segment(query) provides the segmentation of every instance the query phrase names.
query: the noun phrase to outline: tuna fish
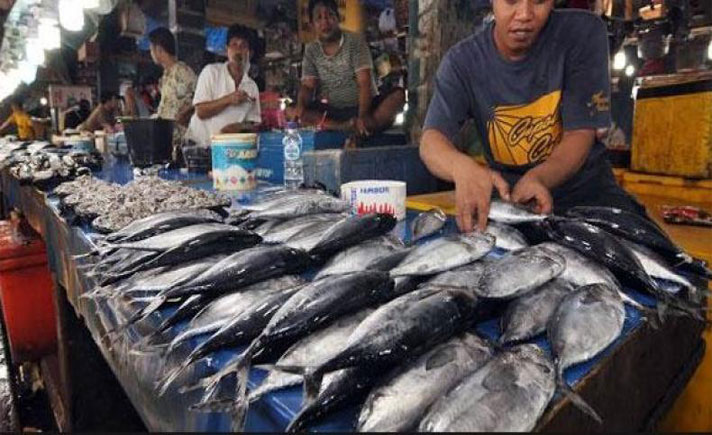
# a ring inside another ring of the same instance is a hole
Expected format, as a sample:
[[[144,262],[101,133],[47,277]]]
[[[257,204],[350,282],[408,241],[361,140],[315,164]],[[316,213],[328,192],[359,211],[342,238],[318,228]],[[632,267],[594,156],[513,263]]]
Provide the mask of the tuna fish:
[[[489,219],[498,222],[505,224],[515,224],[541,221],[547,218],[547,216],[536,214],[525,208],[516,204],[499,200],[493,200],[490,204]]]
[[[674,265],[691,262],[692,258],[679,247],[673,243],[661,228],[651,220],[646,217],[617,208],[605,207],[581,206],[572,208],[567,212],[568,216],[583,220],[634,242],[650,248],[664,256]]]
[[[385,272],[365,271],[351,274],[328,277],[308,285],[292,296],[275,314],[259,336],[255,339],[244,353],[228,364],[228,368],[223,370],[220,375],[207,389],[203,401],[208,403],[212,398],[212,392],[221,379],[233,372],[237,373],[238,392],[236,396],[238,404],[235,413],[236,428],[242,426],[248,403],[246,399],[246,386],[247,376],[254,357],[271,348],[283,348],[282,352],[298,340],[343,316],[354,313],[372,305],[381,303],[392,298],[393,282]]]
[[[667,305],[696,317],[700,317],[699,310],[682,300],[662,290],[654,280],[648,275],[640,262],[630,249],[606,231],[585,222],[560,219],[553,219],[546,222],[548,231],[551,238],[560,244],[573,249],[586,256],[608,267],[621,282],[641,291],[648,291],[658,299],[658,307],[661,317]]]
[[[551,362],[541,349],[534,345],[525,344],[500,353],[478,370],[468,376],[456,387],[434,404],[419,424],[418,431],[423,432],[528,432],[533,430],[554,394],[556,389],[555,370]]]
[[[357,427],[358,432],[401,432],[414,431],[423,415],[430,406],[458,384],[466,376],[483,366],[492,356],[493,350],[484,340],[472,334],[466,333],[437,346],[415,360],[398,368],[371,391],[361,410]]]
[[[491,251],[495,243],[494,236],[483,234],[472,233],[470,234],[452,235],[432,240],[417,247],[405,257],[398,266],[391,270],[391,276],[424,275],[431,275],[471,263],[481,258]]]
[[[498,248],[512,251],[530,246],[523,234],[514,227],[494,221],[490,221],[487,226],[485,233],[493,235],[496,238],[495,243]]]
[[[222,222],[222,218],[216,213],[206,210],[187,210],[183,211],[174,211],[161,213],[141,219],[135,221],[118,231],[114,233],[107,235],[104,240],[110,243],[127,243],[142,240],[169,231],[187,226],[206,223],[218,223]]]
[[[454,289],[466,290],[474,292],[485,269],[485,264],[482,260],[447,271],[443,272],[427,280],[422,286],[447,289],[447,288]]]
[[[432,235],[440,231],[444,226],[447,220],[447,217],[443,210],[439,208],[434,208],[426,212],[421,213],[411,222],[411,241],[415,242],[421,239]]]
[[[373,310],[365,309],[355,314],[339,319],[331,325],[309,335],[296,343],[285,352],[276,363],[277,366],[312,366],[321,364],[338,352],[351,333]],[[300,385],[303,380],[302,376],[272,369],[257,389],[250,392],[248,399],[253,402],[265,395],[277,390],[292,386]],[[325,384],[329,384],[329,380],[325,380]]]
[[[310,214],[331,213],[341,213],[347,211],[349,207],[349,202],[328,195],[320,194],[307,195],[303,194],[272,201],[268,207],[250,213],[250,218],[275,219],[290,219]]]
[[[319,279],[327,276],[351,273],[358,271],[366,270],[370,264],[377,262],[388,257],[400,248],[403,249],[402,243],[396,239],[385,237],[380,237],[360,244],[344,250],[332,257],[318,273],[314,279]]]
[[[548,335],[555,358],[556,370],[559,387],[573,403],[601,424],[601,417],[573,391],[563,379],[564,370],[574,365],[593,358],[610,345],[619,337],[622,331],[626,315],[623,301],[615,290],[604,284],[592,284],[581,288],[566,296],[557,309],[548,326]]]
[[[600,283],[607,284],[613,288],[619,287],[620,285],[614,275],[606,268],[594,261],[574,250],[553,242],[545,242],[535,246],[535,248],[543,248],[549,251],[555,252],[566,259],[566,268],[559,278],[573,284],[578,287],[590,284]]]
[[[331,227],[323,235],[313,248],[308,251],[312,255],[319,256],[323,258],[370,239],[384,235],[392,230],[395,226],[397,221],[393,215],[389,214],[368,214],[349,217],[338,222]]]
[[[528,340],[546,331],[547,323],[562,300],[566,296],[574,291],[574,286],[566,281],[556,279],[545,284],[538,289],[511,302],[501,320],[502,334],[499,340],[501,344],[524,341]]]
[[[325,416],[348,405],[359,404],[366,396],[371,388],[384,376],[380,373],[361,366],[361,368],[345,369],[333,373],[328,383],[324,384],[318,395],[314,400],[307,402],[284,431],[288,433],[304,432],[309,424],[316,422]]]
[[[229,291],[233,291],[265,280],[304,271],[311,262],[304,252],[283,246],[259,246],[242,251],[229,256],[214,265],[190,281],[170,288],[157,295],[153,302],[132,318],[129,324],[150,314],[159,308],[169,299],[189,296],[195,294],[205,294],[216,297]]]
[[[535,248],[526,248],[521,250],[510,252],[499,260],[487,264],[474,290],[478,296],[489,299],[509,299],[518,297],[532,291],[562,274],[566,267],[566,259],[554,252]]]
[[[264,242],[269,243],[283,243],[303,229],[308,227],[313,224],[319,222],[336,222],[344,218],[342,214],[331,213],[329,214],[322,214],[308,215],[288,220],[278,223],[267,230],[263,235]]]
[[[270,294],[301,286],[305,283],[301,278],[294,276],[285,276],[257,283],[231,293],[226,294],[206,304],[192,319],[185,330],[170,341],[165,350],[166,355],[170,353],[179,346],[195,337],[216,332],[233,318],[241,314],[257,302]],[[161,324],[153,336],[158,336],[172,325],[168,318]],[[145,342],[150,342],[152,337],[148,337]],[[161,349],[166,346],[156,346]]]
[[[466,329],[472,319],[477,304],[475,299],[460,291],[441,290],[430,288],[424,288],[404,295],[378,308],[355,329],[340,352],[322,365],[305,369],[305,390],[307,398],[315,397],[320,388],[322,375],[341,369],[356,367],[369,367],[374,370],[392,367],[400,363],[405,359],[418,356],[433,347]]]
[[[156,387],[159,395],[163,395],[178,376],[195,362],[222,348],[240,346],[248,343],[260,334],[263,329],[269,322],[272,317],[286,301],[299,291],[300,287],[284,291],[268,293],[260,300],[225,324],[216,332],[192,351],[179,365],[167,373]]]
[[[664,259],[651,250],[641,245],[628,241],[624,241],[625,245],[630,248],[645,270],[650,276],[676,284],[686,289],[692,295],[696,295],[698,292],[697,288],[684,276],[676,272],[670,267]],[[699,302],[699,298],[695,301]]]
[[[285,245],[290,247],[308,252],[320,241],[324,234],[328,230],[339,222],[325,221],[318,221],[320,222],[315,222],[297,232],[284,242]]]

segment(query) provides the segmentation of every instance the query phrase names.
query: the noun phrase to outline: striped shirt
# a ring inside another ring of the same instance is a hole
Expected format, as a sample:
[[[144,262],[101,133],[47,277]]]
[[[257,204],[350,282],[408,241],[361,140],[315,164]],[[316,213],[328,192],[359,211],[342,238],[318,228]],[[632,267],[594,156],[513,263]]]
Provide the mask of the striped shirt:
[[[373,63],[370,51],[364,39],[354,33],[343,31],[339,51],[332,56],[326,55],[320,42],[318,41],[308,44],[305,48],[302,69],[302,79],[314,78],[318,79],[318,92],[319,100],[327,100],[328,105],[338,108],[344,108],[357,107],[359,102],[359,90],[356,76],[357,72],[366,69],[371,70],[372,84],[372,96],[378,94],[373,73]]]

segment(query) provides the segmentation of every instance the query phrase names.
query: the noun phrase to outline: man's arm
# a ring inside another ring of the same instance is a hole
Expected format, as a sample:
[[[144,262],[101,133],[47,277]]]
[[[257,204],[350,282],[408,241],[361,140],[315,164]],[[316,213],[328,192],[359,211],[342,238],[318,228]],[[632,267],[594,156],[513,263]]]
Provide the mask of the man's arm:
[[[4,131],[5,130],[10,127],[10,126],[13,122],[13,116],[11,116],[5,120],[1,126],[0,124],[0,132]]]
[[[195,105],[195,110],[198,117],[202,120],[209,119],[219,114],[231,105],[238,105],[250,99],[250,97],[243,91],[239,90],[237,91],[226,95],[218,99],[201,103]]]
[[[193,114],[194,110],[193,106],[189,104],[185,104],[179,111],[176,117],[176,120],[179,124],[187,127]]]
[[[249,121],[242,122],[232,123],[225,126],[221,129],[221,134],[246,133],[252,133],[257,131],[257,124],[253,122]]]
[[[562,185],[581,169],[595,141],[595,129],[579,129],[565,132],[560,143],[555,148],[547,160],[531,169],[522,177],[514,188],[512,194],[512,198],[515,202],[524,203],[535,201],[535,211],[548,214],[553,211],[553,200],[550,193],[551,190]]]
[[[296,112],[296,117],[301,118],[304,112],[312,100],[313,95],[317,85],[317,79],[314,77],[307,77],[302,79],[297,99]]]
[[[486,227],[492,188],[496,188],[503,199],[509,200],[509,186],[499,173],[482,166],[465,154],[459,151],[445,135],[436,129],[426,129],[422,136],[420,146],[420,154],[421,158],[430,171],[437,177],[454,183],[456,188],[456,202],[457,214],[456,218],[458,226],[462,231],[471,232],[474,228],[473,216],[477,215],[477,228],[483,231]]]
[[[359,90],[359,102],[358,106],[359,110],[359,118],[365,118],[368,114],[371,107],[372,99],[372,78],[370,69],[362,69],[356,72],[356,77]]]

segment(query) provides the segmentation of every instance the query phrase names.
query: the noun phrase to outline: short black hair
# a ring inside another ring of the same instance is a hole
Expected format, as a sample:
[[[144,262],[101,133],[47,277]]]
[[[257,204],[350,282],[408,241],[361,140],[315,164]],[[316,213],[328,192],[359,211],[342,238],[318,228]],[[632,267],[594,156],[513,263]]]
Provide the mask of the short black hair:
[[[12,107],[13,105],[21,109],[23,109],[24,103],[23,98],[19,96],[16,96],[12,98],[10,102],[11,104]]]
[[[237,24],[232,24],[228,29],[226,43],[228,45],[233,38],[237,38],[245,40],[248,44],[250,50],[254,52],[255,45],[254,36],[254,32],[250,29],[244,26]]]
[[[319,4],[329,9],[334,12],[339,17],[339,9],[337,4],[335,0],[309,0],[308,7],[309,18],[311,22],[313,19],[313,14],[315,9]]]
[[[167,53],[173,56],[177,55],[176,54],[176,44],[174,36],[170,31],[170,30],[164,27],[159,27],[150,32],[148,36],[151,44],[162,47]]]
[[[117,93],[113,92],[106,91],[101,94],[100,100],[101,104],[103,104],[114,98],[119,99],[121,98]]]

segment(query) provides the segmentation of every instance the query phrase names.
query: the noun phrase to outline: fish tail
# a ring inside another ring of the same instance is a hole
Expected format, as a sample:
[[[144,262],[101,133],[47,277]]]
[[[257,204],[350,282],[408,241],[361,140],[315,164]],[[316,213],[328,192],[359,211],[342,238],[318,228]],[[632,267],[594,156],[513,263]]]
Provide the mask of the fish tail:
[[[145,343],[134,348],[129,351],[129,354],[136,356],[144,356],[160,354],[162,356],[164,356],[165,349],[169,344],[151,344]]]
[[[81,300],[94,300],[99,298],[103,296],[108,296],[109,292],[106,288],[101,286],[96,286],[98,287],[89,292],[83,294],[79,296],[80,301]]]
[[[255,340],[245,352],[242,357],[238,362],[236,367],[237,377],[237,382],[235,399],[235,403],[232,412],[232,430],[236,432],[244,432],[247,414],[249,410],[250,403],[247,397],[247,385],[250,367],[254,350],[259,345],[259,341]]]
[[[156,296],[156,299],[133,316],[127,321],[128,324],[132,324],[140,320],[145,318],[163,306],[167,299],[167,296]]]
[[[212,385],[217,382],[215,381],[221,379],[217,376],[223,374],[219,372],[215,374],[201,379],[196,382],[192,384],[186,385],[179,388],[178,392],[181,394],[185,394],[200,389],[204,389]],[[211,402],[208,400],[201,400],[201,402],[197,404],[191,406],[191,409],[199,409],[200,405]]]
[[[170,371],[156,384],[155,389],[159,397],[162,397],[166,393],[168,389],[178,377],[181,374],[196,360],[189,357],[178,366],[174,368]]]
[[[557,376],[559,378],[557,382],[561,391],[571,402],[575,406],[584,413],[588,415],[595,420],[598,424],[602,424],[603,420],[595,410],[578,394],[566,383],[561,375]]]
[[[306,417],[306,412],[310,409],[307,407],[303,407],[300,411],[292,420],[286,428],[284,433],[294,433],[303,432],[305,428],[307,421]]]

